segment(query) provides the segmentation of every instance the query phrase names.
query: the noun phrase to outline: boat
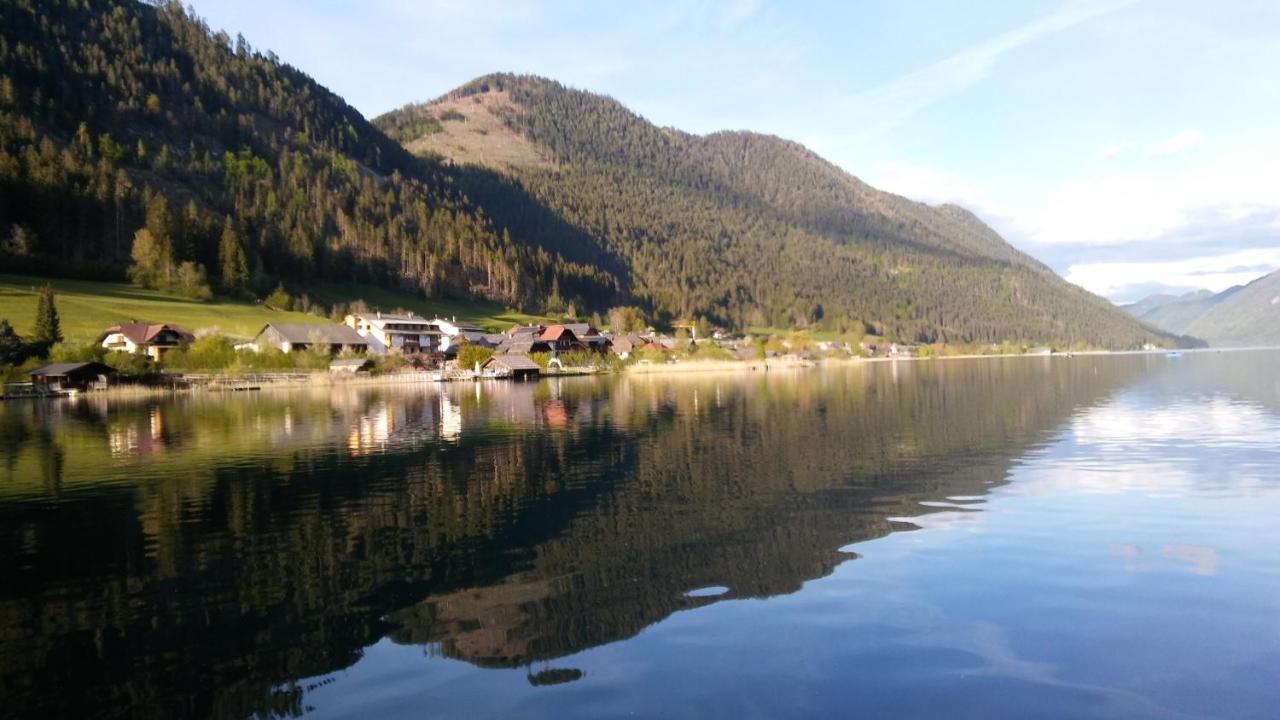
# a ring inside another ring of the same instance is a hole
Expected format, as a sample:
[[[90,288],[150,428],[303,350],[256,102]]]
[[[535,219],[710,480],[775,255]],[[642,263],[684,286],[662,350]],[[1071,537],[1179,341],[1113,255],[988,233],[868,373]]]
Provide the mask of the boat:
[[[1178,351],[1170,351],[1166,353],[1166,357],[1173,358],[1179,358],[1183,355]]]

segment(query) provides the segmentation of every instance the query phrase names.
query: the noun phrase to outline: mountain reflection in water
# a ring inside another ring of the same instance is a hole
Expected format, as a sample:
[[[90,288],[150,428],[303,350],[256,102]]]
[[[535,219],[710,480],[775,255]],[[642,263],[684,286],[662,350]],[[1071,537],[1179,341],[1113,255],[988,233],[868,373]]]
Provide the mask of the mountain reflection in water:
[[[94,398],[51,404],[11,403],[0,408],[0,573],[0,692],[13,715],[106,715],[234,717],[305,714],[321,681],[305,681],[354,665],[370,645],[388,640],[483,668],[521,668],[529,686],[587,686],[594,676],[557,660],[593,647],[626,639],[676,613],[730,600],[790,594],[856,556],[857,544],[960,512],[982,512],[987,494],[1010,479],[1011,469],[1067,423],[1099,423],[1082,415],[1133,383],[1171,372],[1161,357],[1127,357],[909,363],[723,377],[581,378],[549,381],[186,397],[142,402]],[[1207,573],[1215,561],[1195,547],[1171,547],[1166,554]],[[1132,549],[1116,548],[1117,556],[1138,564]]]

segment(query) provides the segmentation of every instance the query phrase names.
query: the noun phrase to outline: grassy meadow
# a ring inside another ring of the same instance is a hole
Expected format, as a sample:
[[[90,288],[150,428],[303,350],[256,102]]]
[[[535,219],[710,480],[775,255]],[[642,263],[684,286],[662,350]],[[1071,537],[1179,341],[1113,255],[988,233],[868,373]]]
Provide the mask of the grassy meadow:
[[[63,335],[70,341],[90,341],[109,325],[132,319],[175,323],[191,331],[215,328],[225,334],[250,337],[268,322],[327,322],[326,318],[299,312],[275,311],[261,304],[223,299],[201,302],[121,283],[58,279],[0,274],[0,318],[7,318],[21,335],[31,334],[34,325],[39,288],[48,282],[54,287]],[[497,304],[449,300],[422,299],[413,295],[364,286],[318,285],[307,290],[312,302],[324,308],[339,302],[348,303],[361,298],[370,308],[389,311],[401,308],[427,316],[456,316],[490,329],[504,329],[514,323],[535,322],[544,319],[504,308]]]

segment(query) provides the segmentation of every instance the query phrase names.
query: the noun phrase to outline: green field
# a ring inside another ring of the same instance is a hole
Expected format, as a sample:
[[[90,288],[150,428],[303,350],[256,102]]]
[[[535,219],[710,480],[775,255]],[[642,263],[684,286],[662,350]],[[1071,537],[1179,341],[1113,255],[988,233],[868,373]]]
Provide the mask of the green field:
[[[328,322],[325,318],[297,312],[275,311],[260,304],[223,300],[200,302],[120,283],[69,280],[0,274],[0,318],[8,319],[20,335],[30,334],[33,328],[39,288],[46,283],[54,285],[63,334],[68,341],[87,341],[95,339],[102,330],[116,323],[132,319],[174,323],[192,331],[215,328],[229,335],[252,337],[266,322]],[[448,300],[427,300],[408,294],[364,286],[319,285],[307,290],[312,301],[327,308],[334,303],[363,299],[370,308],[389,311],[401,308],[427,316],[455,316],[493,330],[504,329],[514,323],[537,322],[544,319],[503,308],[499,305]]]

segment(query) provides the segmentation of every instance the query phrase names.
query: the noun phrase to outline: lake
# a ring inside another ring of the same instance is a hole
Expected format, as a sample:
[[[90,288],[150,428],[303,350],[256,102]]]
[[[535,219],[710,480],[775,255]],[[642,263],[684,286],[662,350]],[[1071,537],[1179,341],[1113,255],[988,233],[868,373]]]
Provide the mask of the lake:
[[[1280,706],[1280,351],[878,363],[737,375],[570,378],[546,381],[197,395],[161,400],[104,399],[0,404],[0,714],[9,717],[252,717],[573,718],[632,717],[1275,718]]]

